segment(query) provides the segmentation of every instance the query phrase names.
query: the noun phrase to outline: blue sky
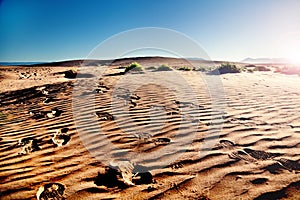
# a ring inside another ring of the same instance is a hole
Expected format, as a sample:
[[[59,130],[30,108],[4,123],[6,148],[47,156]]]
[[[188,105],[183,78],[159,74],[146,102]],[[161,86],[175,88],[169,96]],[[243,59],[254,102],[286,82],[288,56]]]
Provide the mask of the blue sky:
[[[192,38],[202,46],[210,57],[215,60],[225,60],[238,61],[248,57],[282,57],[297,56],[300,37],[300,0],[189,0],[87,0],[83,1],[67,0],[0,0],[0,44],[1,48],[0,61],[51,61],[84,58],[101,42],[113,35],[129,29],[145,27],[158,27],[172,29],[187,35]]]

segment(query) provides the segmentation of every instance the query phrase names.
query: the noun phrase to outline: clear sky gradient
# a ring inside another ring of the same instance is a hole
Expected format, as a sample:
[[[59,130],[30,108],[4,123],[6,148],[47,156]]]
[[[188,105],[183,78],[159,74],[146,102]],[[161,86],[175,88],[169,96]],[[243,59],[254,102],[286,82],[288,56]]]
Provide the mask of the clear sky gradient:
[[[52,61],[85,58],[93,48],[106,39],[115,34],[129,29],[145,27],[158,27],[172,29],[183,33],[191,37],[201,45],[212,59],[217,60],[239,61],[247,57],[267,57],[271,58],[280,57],[299,56],[300,48],[300,0],[294,0],[160,0],[87,0],[83,1],[67,0],[0,0],[0,44],[1,48],[0,55],[0,61]]]

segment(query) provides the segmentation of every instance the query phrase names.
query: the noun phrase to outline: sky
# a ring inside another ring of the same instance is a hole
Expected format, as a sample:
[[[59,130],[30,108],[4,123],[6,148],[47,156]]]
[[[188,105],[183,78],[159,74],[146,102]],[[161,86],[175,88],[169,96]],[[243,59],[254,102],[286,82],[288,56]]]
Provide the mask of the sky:
[[[0,62],[33,61],[53,61],[86,58],[93,49],[99,44],[114,35],[131,29],[147,27],[155,27],[171,29],[188,36],[200,45],[212,60],[240,61],[247,57],[258,58],[264,57],[273,58],[279,58],[284,57],[300,61],[300,0],[294,0],[88,0],[82,1],[68,0],[0,0]]]

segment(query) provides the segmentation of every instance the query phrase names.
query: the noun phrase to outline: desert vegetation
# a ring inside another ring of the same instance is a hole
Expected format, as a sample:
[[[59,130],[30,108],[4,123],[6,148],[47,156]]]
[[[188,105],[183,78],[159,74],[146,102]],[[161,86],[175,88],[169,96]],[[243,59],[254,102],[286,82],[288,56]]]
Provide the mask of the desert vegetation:
[[[130,71],[142,72],[143,70],[142,64],[141,66],[140,64],[136,62],[132,62],[131,64],[125,67],[125,69],[124,73],[126,73]]]
[[[233,73],[238,73],[242,72],[242,68],[241,68],[234,64],[228,63],[223,63],[214,70],[218,70],[220,74]]]
[[[201,67],[196,70],[199,71],[204,72],[208,74],[212,74],[216,75],[218,74],[235,73],[239,73],[246,70],[244,69],[246,68],[241,67],[231,63],[222,63],[221,65],[213,67]]]
[[[163,64],[159,66],[156,70],[157,71],[172,71],[172,68],[166,64]]]
[[[256,67],[252,70],[255,71],[271,71],[268,67],[264,66],[254,66]]]
[[[155,71],[157,70],[157,67],[153,66],[149,66],[151,67],[147,67],[146,70],[150,70]]]
[[[179,67],[178,70],[185,71],[191,71],[193,69],[191,67],[183,66],[181,67]]]

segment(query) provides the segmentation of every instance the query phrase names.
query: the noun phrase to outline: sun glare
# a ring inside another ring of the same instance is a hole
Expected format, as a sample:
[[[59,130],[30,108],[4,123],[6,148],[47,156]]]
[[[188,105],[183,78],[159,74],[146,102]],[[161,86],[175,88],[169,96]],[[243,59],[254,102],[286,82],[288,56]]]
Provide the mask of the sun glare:
[[[291,64],[299,64],[300,66],[300,47],[298,47],[298,49],[291,47],[290,46],[290,51],[288,51],[286,57]]]
[[[291,64],[300,65],[300,33],[296,33],[298,34],[290,34],[283,38],[280,42],[280,46],[279,51],[281,56],[286,58]]]

